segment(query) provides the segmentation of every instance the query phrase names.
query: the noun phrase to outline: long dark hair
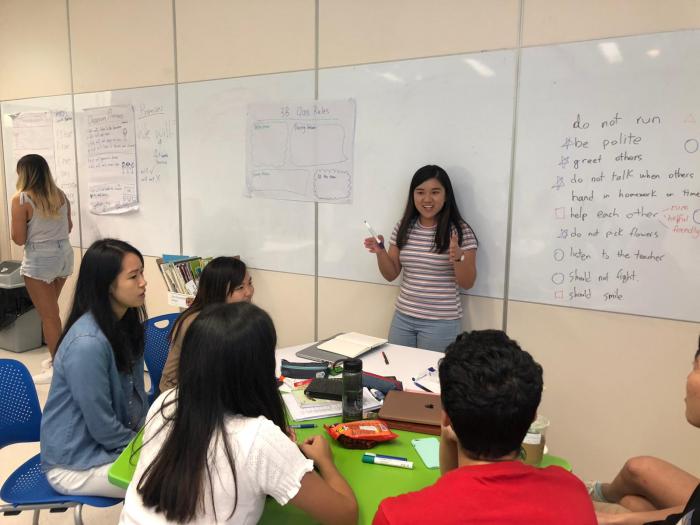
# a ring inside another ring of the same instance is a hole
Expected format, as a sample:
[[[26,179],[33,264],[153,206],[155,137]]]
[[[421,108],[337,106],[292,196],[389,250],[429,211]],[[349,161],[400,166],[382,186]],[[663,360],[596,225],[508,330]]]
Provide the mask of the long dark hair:
[[[247,269],[245,264],[239,258],[222,256],[213,259],[206,265],[200,276],[197,293],[191,305],[179,316],[174,324],[170,334],[170,342],[175,341],[184,321],[192,315],[197,313],[210,304],[225,303],[228,295],[243,282]]]
[[[155,507],[156,512],[164,513],[167,520],[180,523],[192,521],[204,504],[204,482],[211,484],[214,466],[210,464],[208,452],[212,443],[221,440],[234,479],[236,495],[232,516],[237,506],[238,492],[236,471],[233,452],[227,439],[225,423],[227,416],[238,415],[249,417],[265,416],[286,433],[287,429],[282,402],[275,379],[275,358],[276,332],[270,316],[258,307],[246,302],[229,304],[216,304],[205,307],[189,328],[184,337],[177,390],[167,391],[160,412],[166,423],[155,432],[161,432],[168,422],[172,427],[155,459],[146,469],[136,488],[146,507]],[[164,409],[175,402],[176,406],[172,416],[167,415]],[[212,491],[212,506],[216,515]]]
[[[404,247],[407,241],[409,231],[413,228],[420,215],[415,206],[414,193],[416,187],[431,179],[435,178],[444,187],[445,193],[445,201],[443,207],[437,215],[437,226],[432,249],[437,253],[444,253],[449,247],[451,231],[454,227],[458,236],[458,243],[461,247],[463,239],[462,223],[466,224],[459,211],[450,179],[445,170],[437,165],[426,165],[416,171],[411,181],[406,205],[397,234],[397,247],[400,249]]]
[[[118,319],[112,308],[110,300],[110,288],[121,271],[123,258],[128,253],[134,253],[143,264],[143,256],[135,247],[121,240],[107,238],[96,241],[90,246],[82,258],[71,310],[57,346],[59,346],[72,325],[87,312],[92,314],[98,326],[112,347],[117,367],[120,372],[129,372],[135,361],[144,354],[144,332],[143,323],[147,317],[144,306],[138,308],[130,307],[122,318]]]

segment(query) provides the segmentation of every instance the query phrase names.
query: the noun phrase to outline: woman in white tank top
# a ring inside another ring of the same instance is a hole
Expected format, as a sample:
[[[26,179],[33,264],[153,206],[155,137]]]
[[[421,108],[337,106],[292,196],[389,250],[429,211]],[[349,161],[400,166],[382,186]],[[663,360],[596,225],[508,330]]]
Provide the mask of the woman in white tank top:
[[[13,196],[11,206],[12,221],[11,230],[12,241],[24,248],[24,255],[20,272],[24,279],[28,293],[41,318],[44,337],[51,357],[42,364],[46,371],[33,377],[36,383],[50,383],[52,375],[51,365],[62,328],[59,314],[58,299],[67,277],[73,272],[73,252],[68,237],[72,227],[70,205],[64,193],[56,186],[46,160],[38,154],[28,154],[17,162],[17,193]]]

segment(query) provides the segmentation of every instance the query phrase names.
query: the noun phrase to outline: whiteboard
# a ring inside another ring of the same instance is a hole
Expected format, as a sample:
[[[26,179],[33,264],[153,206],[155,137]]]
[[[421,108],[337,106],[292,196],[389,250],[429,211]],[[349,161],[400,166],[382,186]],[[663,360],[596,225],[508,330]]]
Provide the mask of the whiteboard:
[[[388,239],[404,208],[412,175],[424,164],[439,164],[450,174],[461,214],[474,230],[480,242],[477,259],[478,277],[471,294],[502,298],[505,279],[505,255],[515,73],[515,51],[491,52],[328,69],[319,71],[319,99],[355,98],[357,103],[354,196],[352,205],[319,204],[319,276],[386,284],[379,272],[375,257],[363,248],[363,239],[368,236],[363,219]]]
[[[16,164],[20,157],[29,153],[40,154],[47,160],[57,185],[64,191],[70,203],[73,228],[69,237],[71,245],[78,247],[80,242],[80,234],[78,226],[78,215],[79,211],[75,154],[74,127],[71,99],[70,95],[56,96],[9,101],[1,103],[2,129],[6,189],[9,209],[12,198],[16,192]],[[14,123],[25,117],[39,116],[43,114],[47,115],[48,121],[40,133],[26,133],[14,128]],[[23,144],[15,144],[16,138]]]
[[[700,53],[700,30],[525,49],[522,55],[516,157],[510,299],[694,321],[700,320],[697,298],[700,294],[700,176],[700,69],[694,66]]]
[[[183,247],[184,253],[206,256],[238,253],[248,265],[255,268],[314,275],[314,203],[246,197],[246,138],[247,108],[249,103],[285,100],[308,100],[314,98],[314,72],[308,71],[183,84],[179,85],[179,112]]]
[[[96,239],[107,237],[115,237],[131,243],[145,255],[156,256],[165,253],[179,253],[180,247],[178,199],[178,178],[175,99],[175,86],[162,86],[81,94],[75,95],[75,105],[77,132],[78,172],[80,192],[82,241],[86,248]],[[125,105],[133,108],[136,138],[136,176],[139,207],[130,213],[111,215],[97,215],[90,212],[90,179],[88,146],[90,142],[86,109]]]

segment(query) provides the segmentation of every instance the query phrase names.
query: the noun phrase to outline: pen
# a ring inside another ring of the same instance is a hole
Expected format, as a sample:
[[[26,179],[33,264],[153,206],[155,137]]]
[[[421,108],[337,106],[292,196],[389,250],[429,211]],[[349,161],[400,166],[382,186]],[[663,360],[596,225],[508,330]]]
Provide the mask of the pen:
[[[365,225],[380,247],[380,248],[384,248],[384,243],[379,238],[377,234],[373,229],[369,223],[365,220],[364,223]]]
[[[385,364],[389,365],[389,361],[384,351],[380,352],[382,353],[383,358],[385,362]]]
[[[402,461],[408,461],[408,458],[395,456],[372,453],[365,452],[364,455],[369,456],[391,459]]]
[[[292,424],[288,426],[290,427],[288,428],[299,429],[303,429],[316,428],[316,424]]]
[[[413,462],[393,459],[375,456],[363,455],[362,460],[363,463],[384,465],[389,466],[397,467],[407,469],[413,469]]]
[[[411,378],[414,382],[435,373],[436,369],[435,368],[431,366],[423,373],[416,377]]]
[[[431,390],[426,387],[415,381],[414,380],[414,384],[418,387],[426,392],[431,393],[433,393],[432,390]]]

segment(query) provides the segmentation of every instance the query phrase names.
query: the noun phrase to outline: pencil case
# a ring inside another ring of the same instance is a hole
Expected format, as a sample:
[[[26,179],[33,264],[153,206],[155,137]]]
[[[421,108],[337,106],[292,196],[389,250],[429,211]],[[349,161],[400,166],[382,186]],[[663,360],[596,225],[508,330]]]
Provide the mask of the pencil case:
[[[363,387],[379,390],[385,395],[392,390],[403,390],[403,386],[400,381],[375,374],[362,371],[362,377]]]
[[[282,359],[281,362],[281,375],[291,378],[296,379],[321,378],[327,378],[330,374],[330,368],[327,363],[309,362],[292,362]]]
[[[323,399],[339,401],[342,400],[343,390],[343,383],[342,379],[330,379],[316,378],[304,390],[305,396],[316,399]]]

